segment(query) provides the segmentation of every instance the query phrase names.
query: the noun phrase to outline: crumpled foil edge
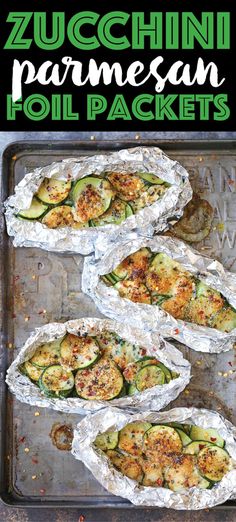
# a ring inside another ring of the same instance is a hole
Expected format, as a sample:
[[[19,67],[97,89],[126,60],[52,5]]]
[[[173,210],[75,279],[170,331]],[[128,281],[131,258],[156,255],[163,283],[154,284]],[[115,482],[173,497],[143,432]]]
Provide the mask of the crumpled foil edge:
[[[173,161],[162,151],[156,147],[136,147],[131,149],[124,149],[116,152],[76,158],[68,158],[34,170],[26,175],[15,188],[15,194],[9,197],[5,203],[5,214],[8,234],[14,237],[13,242],[14,246],[39,247],[49,251],[79,253],[86,255],[94,251],[96,244],[121,240],[130,230],[137,229],[143,234],[153,236],[154,228],[159,231],[168,228],[168,220],[174,222],[182,216],[184,207],[192,197],[192,191],[187,172],[177,161]],[[141,171],[154,173],[173,185],[167,190],[161,199],[150,206],[141,210],[136,214],[129,217],[120,225],[109,225],[98,227],[90,227],[80,230],[74,230],[69,227],[50,229],[41,223],[37,222],[18,219],[15,214],[21,210],[29,208],[33,197],[45,177],[52,178],[77,180],[90,174],[98,175],[105,170],[112,170],[122,172],[134,172]]]
[[[67,413],[77,413],[84,414],[107,407],[107,401],[98,401],[94,400],[88,401],[78,398],[59,399],[55,398],[46,398],[37,386],[31,382],[27,376],[22,375],[18,368],[25,361],[30,359],[39,345],[45,342],[49,342],[59,338],[63,338],[67,332],[82,335],[86,333],[95,335],[105,330],[116,332],[119,336],[132,343],[147,348],[147,355],[156,357],[170,369],[179,373],[179,377],[172,380],[168,384],[156,386],[134,396],[128,396],[113,400],[112,405],[122,408],[127,408],[131,410],[160,409],[164,407],[177,397],[190,381],[191,373],[191,366],[178,349],[161,338],[148,332],[143,332],[138,329],[127,326],[108,319],[90,318],[84,318],[63,323],[51,323],[36,329],[28,339],[7,371],[6,382],[18,400],[36,406],[46,407]]]
[[[165,236],[156,236],[152,238],[143,238],[132,232],[121,244],[110,247],[102,258],[98,260],[92,255],[85,259],[82,277],[82,290],[91,297],[100,311],[106,316],[123,323],[129,323],[134,326],[138,324],[141,329],[148,331],[157,331],[164,337],[173,338],[197,351],[213,353],[218,353],[230,350],[236,342],[236,328],[228,333],[176,319],[162,309],[146,304],[135,303],[125,298],[121,298],[116,289],[107,286],[100,280],[100,276],[110,272],[126,257],[140,248],[147,246],[155,252],[163,252],[182,264],[186,269],[197,276],[204,282],[222,293],[233,307],[236,308],[236,275],[224,269],[223,265],[215,260],[203,255],[178,239]]]
[[[101,450],[96,449],[93,443],[96,437],[100,433],[119,430],[129,422],[138,421],[146,421],[156,423],[179,422],[198,425],[204,428],[215,428],[226,441],[226,448],[233,460],[234,467],[236,464],[236,429],[231,423],[216,412],[204,409],[190,408],[176,408],[163,412],[154,412],[149,411],[133,415],[127,412],[123,412],[116,408],[111,407],[89,416],[79,422],[74,432],[74,437],[72,445],[72,453],[75,458],[82,461],[102,486],[111,493],[127,499],[137,506],[149,506],[164,507],[179,510],[198,510],[212,507],[223,503],[236,493],[236,469],[229,471],[217,485],[207,491],[195,487],[183,492],[176,492],[163,488],[146,487],[139,485],[135,481],[124,476],[112,466],[109,460]]]

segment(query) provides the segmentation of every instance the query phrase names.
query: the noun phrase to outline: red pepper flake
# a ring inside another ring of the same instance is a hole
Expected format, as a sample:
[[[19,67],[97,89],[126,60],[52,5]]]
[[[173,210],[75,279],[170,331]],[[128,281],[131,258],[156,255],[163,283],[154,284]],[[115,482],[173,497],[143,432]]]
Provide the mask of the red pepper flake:
[[[160,478],[158,478],[156,482],[158,486],[162,486],[162,479]]]
[[[199,450],[203,449],[205,446],[204,444],[199,444]]]
[[[232,368],[233,364],[230,360],[228,363]]]
[[[233,179],[229,179],[228,182],[229,185],[233,185],[235,183]]]
[[[180,332],[180,331],[177,327],[174,331],[174,334],[178,335]]]
[[[43,488],[42,488],[38,491],[40,491],[40,494],[44,495],[46,492],[47,491]]]
[[[212,437],[209,439],[213,442],[214,442],[218,439],[216,437]]]
[[[84,522],[85,520],[85,516],[84,515],[80,515],[79,520],[78,518],[78,522]]]
[[[13,278],[14,282],[15,282],[20,279],[20,276],[19,275],[15,275]]]
[[[32,459],[31,459],[33,464],[38,464],[38,460],[36,458],[32,457]]]
[[[142,356],[146,355],[147,351],[145,348],[142,348],[141,350],[141,354]]]
[[[25,441],[25,436],[23,436],[19,438],[19,443],[24,443]]]
[[[16,314],[14,312],[12,315],[13,320],[15,317],[16,319]]]

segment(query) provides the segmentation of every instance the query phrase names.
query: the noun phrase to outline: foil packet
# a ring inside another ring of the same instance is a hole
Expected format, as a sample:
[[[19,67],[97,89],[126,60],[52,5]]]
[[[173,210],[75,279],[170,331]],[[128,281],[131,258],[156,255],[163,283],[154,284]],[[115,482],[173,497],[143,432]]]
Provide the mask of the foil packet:
[[[102,258],[97,260],[93,254],[85,259],[82,277],[82,290],[92,298],[98,308],[103,314],[124,324],[129,323],[132,327],[138,325],[144,331],[158,331],[164,338],[173,338],[193,349],[200,352],[217,353],[228,351],[233,348],[236,341],[236,328],[229,333],[222,332],[213,328],[198,325],[177,319],[157,306],[132,302],[126,298],[121,298],[116,288],[108,287],[99,277],[109,273],[124,259],[129,255],[143,247],[148,247],[154,252],[163,252],[181,264],[184,268],[215,289],[222,293],[231,305],[236,309],[236,274],[229,272],[217,261],[201,254],[186,244],[177,239],[166,236],[158,236],[151,238],[145,238],[133,233],[126,240],[115,246],[111,245]]]
[[[51,323],[36,329],[28,339],[16,358],[7,371],[6,381],[12,393],[21,401],[39,407],[46,407],[66,413],[73,413],[84,414],[107,407],[107,401],[87,400],[72,397],[64,399],[50,398],[45,397],[36,384],[20,372],[19,366],[32,357],[37,347],[44,343],[53,341],[64,337],[67,332],[77,335],[88,335],[95,336],[105,331],[113,332],[129,342],[141,347],[145,347],[146,354],[156,358],[171,370],[178,373],[179,377],[171,380],[168,384],[158,385],[133,396],[126,396],[112,400],[112,404],[118,407],[133,410],[143,410],[152,408],[158,410],[164,407],[177,397],[190,381],[191,375],[191,366],[178,349],[164,340],[157,334],[153,335],[148,332],[143,332],[138,329],[106,319],[92,318],[83,318],[85,319],[72,320],[65,323]]]
[[[178,162],[172,160],[157,147],[137,147],[130,149],[125,149],[116,152],[76,158],[69,158],[35,170],[27,174],[15,188],[15,194],[9,197],[5,203],[5,214],[8,234],[14,237],[13,242],[14,246],[39,247],[49,251],[78,253],[86,255],[94,251],[96,242],[101,243],[108,240],[116,242],[132,230],[137,229],[146,235],[152,236],[155,230],[159,231],[168,228],[168,221],[175,222],[182,216],[184,207],[192,197],[192,191],[187,172]],[[97,227],[90,227],[79,230],[67,227],[51,229],[38,221],[29,221],[17,218],[16,215],[20,210],[29,208],[33,197],[45,177],[58,179],[75,181],[91,174],[98,175],[109,170],[122,173],[129,172],[134,173],[138,171],[155,174],[171,184],[162,197],[153,204],[128,217],[121,225],[108,225]]]
[[[72,445],[72,453],[75,458],[83,462],[102,486],[113,494],[127,499],[136,506],[149,506],[162,507],[180,510],[196,510],[209,508],[223,503],[236,494],[236,428],[228,421],[216,412],[204,409],[190,408],[176,408],[163,412],[154,412],[148,411],[133,415],[127,412],[123,412],[116,408],[111,407],[82,419],[74,431],[74,437]],[[93,443],[97,435],[104,432],[119,430],[129,423],[136,421],[145,421],[153,423],[163,423],[175,422],[200,426],[204,428],[215,428],[224,439],[226,443],[225,448],[233,460],[233,469],[227,473],[219,483],[214,485],[212,489],[199,489],[195,487],[181,492],[175,492],[166,488],[144,487],[115,469],[104,453],[95,447]]]

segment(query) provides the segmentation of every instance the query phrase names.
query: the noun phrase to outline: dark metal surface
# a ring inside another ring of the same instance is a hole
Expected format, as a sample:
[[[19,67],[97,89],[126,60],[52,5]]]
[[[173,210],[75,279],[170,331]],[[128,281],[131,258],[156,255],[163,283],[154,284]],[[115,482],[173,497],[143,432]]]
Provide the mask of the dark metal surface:
[[[2,301],[3,309],[1,335],[0,384],[1,417],[1,498],[10,505],[46,506],[113,507],[126,506],[126,517],[132,520],[142,520],[140,512],[150,513],[150,521],[155,520],[154,510],[136,509],[124,500],[110,495],[101,488],[84,467],[65,452],[59,452],[52,444],[49,436],[52,425],[56,422],[72,424],[77,421],[77,417],[31,407],[19,403],[8,394],[3,384],[5,370],[32,329],[53,320],[62,321],[85,315],[99,315],[91,301],[80,291],[80,274],[72,257],[53,254],[36,249],[14,249],[4,232],[1,239]],[[235,258],[236,238],[233,234],[236,220],[231,211],[235,205],[235,188],[229,181],[236,180],[236,141],[214,142],[173,141],[169,142],[132,141],[100,142],[24,142],[12,144],[6,150],[3,159],[2,200],[8,195],[26,172],[33,168],[65,157],[86,154],[142,144],[159,146],[186,166],[190,172],[191,180],[196,190],[207,197],[216,210],[213,232],[204,245],[198,245],[220,259],[232,270],[236,271]],[[227,365],[233,358],[231,353],[218,356],[205,356],[186,349],[185,355],[191,360],[193,368],[193,379],[191,385],[174,404],[203,406],[219,410],[230,420],[236,420],[233,409],[235,394],[232,375],[228,371],[232,367]],[[166,520],[180,520],[179,514],[162,511],[166,516]],[[109,515],[105,509],[102,519],[96,516],[96,520],[112,520],[113,509],[109,509]],[[226,222],[226,231],[217,228],[220,221]],[[121,512],[114,520],[122,520]],[[235,503],[229,502],[228,509]],[[65,518],[69,522],[75,518]]]

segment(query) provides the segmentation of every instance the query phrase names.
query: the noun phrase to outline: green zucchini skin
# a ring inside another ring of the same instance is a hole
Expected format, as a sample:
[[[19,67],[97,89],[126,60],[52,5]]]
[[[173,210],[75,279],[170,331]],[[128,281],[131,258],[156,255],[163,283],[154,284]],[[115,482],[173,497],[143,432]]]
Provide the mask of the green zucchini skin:
[[[124,384],[124,380],[122,374],[114,362],[103,357],[91,368],[87,368],[86,370],[78,370],[75,377],[75,386],[78,396],[87,400],[110,400],[119,397],[123,390]]]
[[[163,385],[165,382],[165,375],[161,368],[157,365],[146,365],[145,367],[140,370],[137,374],[135,381],[136,388],[140,391],[140,392],[153,387],[154,386],[159,385]]]
[[[119,439],[119,433],[117,432],[109,432],[107,433],[98,435],[96,438],[94,443],[96,447],[102,450],[102,451],[113,450],[117,448]]]
[[[225,444],[225,442],[222,437],[219,436],[218,432],[214,429],[206,429],[206,430],[197,426],[192,426],[191,430],[190,431],[190,436],[193,441],[200,441],[204,440],[217,445],[223,448]]]

